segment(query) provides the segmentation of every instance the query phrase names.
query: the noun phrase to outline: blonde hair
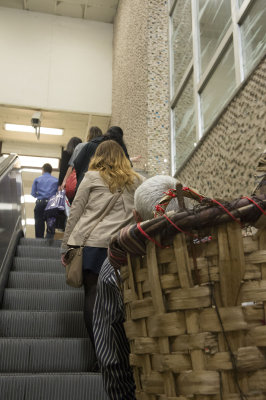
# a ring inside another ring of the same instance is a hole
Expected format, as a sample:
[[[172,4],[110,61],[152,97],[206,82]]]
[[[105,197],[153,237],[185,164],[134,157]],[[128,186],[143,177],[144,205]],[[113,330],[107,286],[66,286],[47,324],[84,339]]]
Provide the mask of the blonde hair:
[[[97,147],[95,154],[91,161],[89,165],[89,170],[95,170],[99,171],[100,175],[104,182],[108,185],[111,192],[114,193],[118,189],[122,189],[126,186],[127,187],[131,186],[134,182],[135,178],[140,179],[140,176],[132,170],[129,160],[126,157],[122,148],[119,144],[112,140],[106,140]]]

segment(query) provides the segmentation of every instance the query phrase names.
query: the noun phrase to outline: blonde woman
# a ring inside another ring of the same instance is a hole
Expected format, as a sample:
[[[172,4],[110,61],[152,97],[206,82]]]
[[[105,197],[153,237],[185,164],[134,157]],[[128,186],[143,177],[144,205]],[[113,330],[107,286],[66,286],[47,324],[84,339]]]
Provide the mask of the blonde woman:
[[[84,314],[84,318],[86,327],[91,340],[94,346],[94,341],[92,329],[92,320],[98,276],[102,265],[107,255],[107,249],[110,238],[123,227],[133,221],[134,193],[138,186],[142,183],[144,178],[134,172],[120,145],[112,140],[107,140],[99,145],[90,163],[88,172],[85,175],[80,185],[71,208],[71,212],[66,227],[64,236],[61,247],[62,251],[62,262],[65,266],[65,261],[64,254],[67,250],[69,246],[80,246],[86,234],[103,213],[114,196],[121,192],[120,196],[116,201],[108,214],[95,227],[86,241],[83,253],[83,280],[85,293]]]

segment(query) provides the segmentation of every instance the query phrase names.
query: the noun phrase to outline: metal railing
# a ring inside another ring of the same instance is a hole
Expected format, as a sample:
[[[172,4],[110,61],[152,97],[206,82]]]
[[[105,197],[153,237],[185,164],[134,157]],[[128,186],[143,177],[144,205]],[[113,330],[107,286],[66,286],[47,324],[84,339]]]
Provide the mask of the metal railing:
[[[22,223],[22,207],[21,200],[23,193],[21,171],[19,161],[17,155],[11,155],[6,158],[0,159],[0,302],[1,304],[4,289],[6,285],[10,268],[12,264],[12,260],[15,254],[17,244],[21,236],[23,236]]]

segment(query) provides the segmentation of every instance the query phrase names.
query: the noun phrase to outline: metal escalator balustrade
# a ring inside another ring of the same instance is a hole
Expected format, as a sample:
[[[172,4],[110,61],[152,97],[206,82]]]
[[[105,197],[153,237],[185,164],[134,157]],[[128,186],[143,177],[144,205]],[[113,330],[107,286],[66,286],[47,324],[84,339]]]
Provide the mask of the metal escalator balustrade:
[[[11,155],[6,158],[1,157],[0,160],[0,303],[1,303],[4,287],[5,287],[15,248],[19,239],[23,235],[22,226],[22,219],[23,207],[21,203],[22,194],[23,194],[22,182],[20,166],[18,158],[16,155]]]

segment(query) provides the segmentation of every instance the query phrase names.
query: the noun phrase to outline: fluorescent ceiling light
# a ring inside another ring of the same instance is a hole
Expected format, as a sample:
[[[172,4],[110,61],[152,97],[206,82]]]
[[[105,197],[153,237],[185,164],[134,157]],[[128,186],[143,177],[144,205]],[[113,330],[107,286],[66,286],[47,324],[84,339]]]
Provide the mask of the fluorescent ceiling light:
[[[21,171],[24,172],[31,172],[41,174],[40,170],[45,163],[49,163],[52,167],[54,169],[58,169],[59,167],[59,159],[57,158],[53,158],[33,156],[28,156],[18,155],[18,156],[20,163]],[[10,154],[5,154],[2,156],[6,157]],[[28,168],[23,168],[25,167],[30,167]]]
[[[40,172],[40,168],[28,168],[22,167],[21,170],[22,173],[26,172],[35,173],[39,175],[40,175],[41,171]]]
[[[5,123],[5,125],[4,126],[6,131],[21,132],[27,133],[31,133],[35,134],[35,128],[31,127],[33,126],[25,125],[11,124]],[[40,132],[41,134],[56,135],[63,135],[64,130],[63,129],[49,128],[44,127],[40,127]]]
[[[20,155],[18,156],[22,167],[24,166],[36,168],[37,167],[42,168],[42,167],[45,163],[49,163],[52,167],[52,168],[57,169],[59,166],[59,159],[57,158],[38,157],[28,156],[22,156]],[[38,172],[41,174],[41,171]]]

